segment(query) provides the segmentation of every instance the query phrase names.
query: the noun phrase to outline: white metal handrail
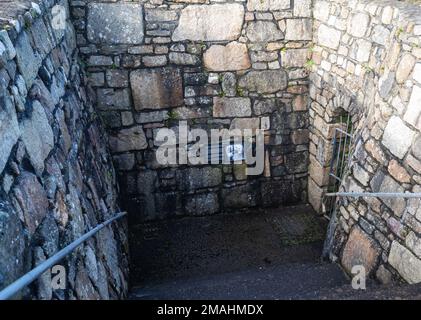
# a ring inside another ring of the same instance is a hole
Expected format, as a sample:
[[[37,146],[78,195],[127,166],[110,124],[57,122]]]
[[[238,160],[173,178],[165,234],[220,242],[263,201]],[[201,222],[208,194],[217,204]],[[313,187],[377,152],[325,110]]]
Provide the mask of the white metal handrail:
[[[335,193],[329,193],[325,194],[325,196],[330,197],[351,197],[355,198],[366,197],[389,198],[421,198],[421,193],[380,193],[358,192],[337,192]]]

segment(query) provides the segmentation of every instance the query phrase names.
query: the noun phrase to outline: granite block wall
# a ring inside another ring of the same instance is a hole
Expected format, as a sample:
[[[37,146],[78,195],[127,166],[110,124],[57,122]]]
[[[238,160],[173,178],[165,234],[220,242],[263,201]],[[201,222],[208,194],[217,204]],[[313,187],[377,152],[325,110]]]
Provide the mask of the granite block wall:
[[[311,53],[312,27],[311,1],[263,1],[257,0],[239,1],[179,0],[173,1],[153,0],[132,2],[116,1],[71,1],[71,10],[82,58],[85,62],[92,86],[96,94],[96,108],[105,121],[110,138],[111,149],[118,174],[123,203],[130,213],[133,223],[185,215],[205,215],[242,210],[252,207],[277,206],[305,202],[307,197],[308,139],[308,61]],[[167,166],[160,165],[155,158],[157,130],[164,127],[177,128],[179,121],[186,121],[191,128],[213,129],[260,128],[265,129],[265,169],[259,176],[245,176],[245,165],[189,165]]]
[[[329,184],[329,164],[332,153],[331,146],[337,115],[345,112],[350,114],[355,132],[350,163],[345,172],[340,190],[351,192],[420,192],[421,176],[421,81],[421,6],[394,1],[314,1],[314,41],[310,93],[310,135],[309,200],[316,210],[322,210],[322,200]],[[345,198],[338,200],[336,213],[332,218],[328,235],[326,250],[331,259],[338,261],[349,273],[354,265],[363,265],[369,275],[385,283],[398,280],[414,283],[421,282],[421,257],[420,252],[421,208],[419,199],[387,198],[365,198]]]
[[[69,19],[69,9],[67,1],[56,1],[51,0],[34,3],[27,1],[1,3],[0,36],[0,290],[100,223],[111,217],[120,209],[117,202],[116,177],[102,124],[93,107],[83,71],[77,55],[76,35]],[[125,297],[127,293],[128,259],[127,226],[124,220],[104,229],[59,263],[65,268],[64,289],[54,290],[52,278],[55,274],[49,270],[31,285],[18,294],[15,298],[48,299],[115,299]]]

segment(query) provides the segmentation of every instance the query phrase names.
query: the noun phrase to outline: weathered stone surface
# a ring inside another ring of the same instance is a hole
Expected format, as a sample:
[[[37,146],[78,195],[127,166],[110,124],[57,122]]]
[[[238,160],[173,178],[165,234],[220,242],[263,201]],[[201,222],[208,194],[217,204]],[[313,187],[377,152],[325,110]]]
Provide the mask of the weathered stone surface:
[[[111,149],[113,153],[120,152],[133,151],[146,149],[148,145],[147,142],[146,137],[143,130],[141,126],[137,126],[127,129],[123,129],[117,132],[116,135],[111,135],[109,140]]]
[[[281,105],[278,100],[274,99],[266,99],[264,100],[256,100],[253,106],[254,114],[259,115],[270,114],[277,110],[280,106]]]
[[[420,127],[416,126],[418,125],[418,119],[420,118],[421,112],[421,87],[415,86],[414,85],[412,92],[410,100],[407,109],[403,119],[412,125],[417,127],[417,129],[421,130],[421,125]]]
[[[411,178],[407,171],[394,159],[390,161],[388,168],[389,173],[397,180],[402,183],[410,183],[410,180]]]
[[[20,124],[20,130],[22,134],[22,140],[24,143],[31,162],[37,173],[37,174],[41,175],[44,169],[44,162],[54,145],[54,135],[49,123],[43,107],[38,101],[34,101],[32,113],[30,117],[23,120]]]
[[[318,41],[321,46],[325,46],[332,49],[337,49],[339,46],[340,41],[341,37],[341,32],[333,28],[329,27],[325,25],[321,25],[318,30]]]
[[[9,60],[14,59],[14,58],[16,55],[16,50],[11,40],[10,39],[6,30],[1,30],[0,33],[0,41],[4,46],[5,50],[7,54],[7,59]]]
[[[364,39],[359,39],[354,42],[354,44],[351,49],[352,51],[350,55],[354,58],[359,62],[368,62],[369,60],[372,47],[372,43]]]
[[[246,34],[249,41],[254,42],[270,42],[284,39],[284,34],[279,29],[275,23],[271,21],[257,21],[249,23],[249,24],[246,30]]]
[[[146,9],[145,12],[145,20],[149,22],[163,22],[176,21],[177,19],[177,13],[176,11],[157,9]]]
[[[137,110],[148,109],[157,109],[182,105],[184,101],[183,96],[183,91],[181,74],[179,69],[171,68],[162,68],[160,69],[145,69],[133,71],[130,75],[130,79],[134,104],[134,105]]]
[[[42,60],[39,54],[35,53],[31,45],[29,37],[25,31],[21,33],[15,43],[16,53],[16,58],[18,67],[21,73],[25,80],[27,87],[30,88],[33,82],[37,76]]]
[[[179,65],[190,65],[194,66],[200,64],[200,60],[198,56],[186,53],[170,52],[169,57],[170,62]]]
[[[225,96],[232,97],[236,96],[237,94],[237,79],[235,74],[231,72],[226,72],[222,77],[222,81],[221,86]]]
[[[204,63],[205,68],[211,71],[231,71],[248,69],[251,65],[248,53],[247,46],[243,44],[236,42],[231,42],[225,46],[221,45],[213,45],[205,52],[203,57]]]
[[[242,25],[244,17],[244,9],[242,5],[233,3],[223,5],[217,4],[202,6],[204,5],[192,5],[188,6],[182,10],[178,26],[174,32],[172,38],[173,41],[191,40],[196,41],[213,41],[236,40],[240,35]]]
[[[293,13],[295,17],[311,17],[312,13],[312,0],[303,0],[299,1],[295,1],[294,4]],[[289,2],[289,0],[286,0],[286,2]]]
[[[219,202],[217,194],[213,193],[205,193],[203,194],[195,195],[186,198],[185,203],[185,208],[187,213],[196,216],[200,216],[209,215],[219,212]]]
[[[76,275],[75,284],[75,289],[78,299],[85,300],[97,300],[100,298],[98,294],[92,284],[86,271],[83,267],[80,267]]]
[[[254,117],[256,118],[237,118],[233,119],[232,124],[231,122],[230,130],[238,129],[242,130],[246,129],[255,130],[260,128],[260,118]]]
[[[250,11],[274,11],[281,10],[290,9],[291,5],[291,1],[289,0],[248,0],[247,3],[247,9]]]
[[[202,188],[214,187],[219,185],[222,181],[222,173],[220,168],[216,167],[205,167],[201,168],[193,167],[188,169],[178,170],[176,175],[177,183],[181,191],[182,190],[194,190]]]
[[[396,81],[399,83],[404,83],[408,78],[410,74],[414,67],[416,60],[411,54],[405,54],[402,58],[397,68],[396,75]]]
[[[413,77],[413,79],[419,83],[420,85],[421,83],[421,63],[417,63],[414,68]]]
[[[10,155],[11,150],[16,143],[20,135],[16,113],[15,108],[11,100],[8,96],[0,96],[0,104],[3,108],[0,113],[0,169],[0,173],[3,172]]]
[[[143,64],[147,67],[154,67],[165,66],[167,63],[167,58],[165,55],[162,55],[158,56],[144,56],[142,59]]]
[[[233,188],[223,189],[222,194],[223,204],[224,208],[231,209],[237,209],[251,207],[255,206],[257,204],[258,192],[258,188],[250,183],[246,185],[238,186]]]
[[[251,116],[251,103],[249,98],[233,97],[234,98],[220,97],[214,97],[213,100],[214,105],[213,106],[213,116],[221,118],[228,117],[244,117]]]
[[[383,135],[382,144],[388,148],[393,154],[401,159],[404,157],[411,145],[415,132],[408,128],[399,117],[393,116],[389,121],[386,127]]]
[[[88,6],[87,33],[89,41],[100,44],[141,44],[144,38],[143,9],[140,4],[124,3],[90,3]]]
[[[412,146],[412,152],[415,157],[421,160],[421,135],[417,137],[417,138]]]
[[[380,25],[378,25],[374,27],[373,31],[372,40],[377,43],[381,45],[386,45],[386,44],[389,40],[390,35],[390,31],[386,28]]]
[[[107,70],[106,74],[106,78],[107,82],[110,87],[127,87],[129,82],[128,81],[128,71],[126,70],[116,70],[110,69],[112,70]]]
[[[323,22],[328,22],[330,11],[330,3],[327,1],[316,1],[314,4],[313,12],[313,16],[314,18]]]
[[[141,212],[144,216],[144,218],[148,219],[152,219],[156,218],[157,214],[159,214],[156,210],[154,194],[156,190],[157,184],[157,172],[148,170],[149,171],[139,171],[137,178],[137,189],[138,193],[142,196],[142,205]],[[137,217],[136,221],[137,220],[142,217]]]
[[[283,90],[287,87],[287,76],[286,72],[280,69],[281,70],[250,71],[239,80],[239,86],[245,88],[250,91],[261,93],[274,93],[278,91]]]
[[[365,267],[366,273],[368,275],[372,272],[377,263],[380,253],[380,247],[363,231],[358,227],[354,227],[351,232],[348,240],[345,246],[341,262],[346,271],[351,274],[351,271],[354,266],[361,265]]]
[[[3,288],[17,279],[30,269],[30,266],[25,265],[26,248],[25,239],[25,233],[21,222],[19,218],[18,214],[12,206],[3,200],[0,205],[0,231],[0,256],[2,257],[0,260],[0,287]]]
[[[286,22],[286,27],[285,40],[312,40],[312,20],[310,19],[287,19]]]
[[[395,180],[388,176],[385,176],[381,183],[381,184],[378,190],[380,192],[389,193],[394,192],[403,193],[405,192],[404,188],[399,185]],[[381,200],[391,209],[396,216],[400,217],[404,211],[406,206],[406,202],[405,199],[401,198],[386,198]]]
[[[304,67],[309,58],[309,50],[307,49],[289,49],[282,52],[281,51],[282,59],[281,57],[282,66],[286,68],[293,67]]]
[[[354,14],[349,23],[348,26],[347,32],[353,36],[358,37],[362,37],[366,34],[368,27],[370,19],[369,15],[365,13],[359,12],[355,14]]]
[[[128,110],[131,104],[130,99],[130,93],[128,89],[114,89],[108,88],[106,89],[97,89],[97,103],[99,108],[107,110],[117,109],[118,110]]]
[[[36,281],[37,285],[37,296],[39,300],[52,300],[51,272],[48,269],[47,271],[42,274]],[[36,247],[34,250],[34,265],[38,265],[44,262],[46,259],[45,255],[41,247]]]
[[[25,225],[32,236],[36,229],[48,212],[48,199],[45,191],[37,179],[35,175],[25,172],[17,178],[17,183],[12,192],[20,208]]]
[[[384,98],[382,99],[387,99],[392,89],[395,82],[395,73],[385,73],[379,80],[379,91],[380,97]]]
[[[412,284],[421,283],[421,260],[419,259],[412,253],[406,248],[400,244],[396,241],[393,241],[388,258],[388,261],[393,268],[409,283]]]

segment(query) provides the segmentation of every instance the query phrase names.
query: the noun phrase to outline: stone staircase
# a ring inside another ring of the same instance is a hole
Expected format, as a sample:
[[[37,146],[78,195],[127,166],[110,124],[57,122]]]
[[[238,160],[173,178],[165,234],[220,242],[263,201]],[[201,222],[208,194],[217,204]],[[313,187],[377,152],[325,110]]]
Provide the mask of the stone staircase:
[[[415,287],[389,288],[368,282],[368,288],[365,292],[352,289],[350,281],[338,265],[320,261],[320,257],[326,228],[326,221],[316,216],[309,206],[297,206],[272,210],[254,211],[233,215],[220,215],[208,217],[185,218],[139,225],[131,230],[132,273],[132,287],[130,299],[203,299],[207,300],[222,299],[360,299],[393,298],[421,298]]]

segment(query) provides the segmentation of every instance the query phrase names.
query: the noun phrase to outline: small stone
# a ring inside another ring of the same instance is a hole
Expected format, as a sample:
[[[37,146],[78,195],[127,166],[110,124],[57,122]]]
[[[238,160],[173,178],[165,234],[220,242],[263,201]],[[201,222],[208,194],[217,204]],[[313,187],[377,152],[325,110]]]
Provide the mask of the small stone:
[[[394,159],[390,161],[388,168],[389,173],[397,180],[402,183],[410,183],[411,177],[405,169],[401,165],[400,167],[399,163]]]
[[[330,3],[327,1],[316,1],[314,4],[313,12],[313,16],[314,18],[323,22],[328,22],[330,11]]]
[[[198,216],[202,216],[211,215],[219,211],[219,204],[218,195],[213,193],[207,193],[191,196],[186,198],[185,203],[185,207],[186,211],[189,215]]]
[[[321,46],[325,46],[332,49],[336,49],[339,47],[341,36],[341,32],[333,28],[329,27],[325,25],[321,25],[318,30],[318,39],[319,43]]]
[[[231,42],[225,46],[219,45],[213,45],[205,52],[203,57],[205,68],[211,71],[228,71],[243,70],[247,69],[251,66],[247,48],[246,44],[242,44],[237,42]]]
[[[374,27],[373,31],[372,40],[377,43],[381,45],[386,45],[386,44],[389,39],[390,35],[390,31],[386,28],[380,25],[378,25]]]
[[[237,92],[237,86],[236,88],[237,82],[237,80],[235,74],[230,72],[227,72],[226,74],[225,72],[222,78],[222,84],[221,82],[222,89],[225,95],[229,97],[233,97],[236,96]]]
[[[419,116],[420,118],[421,110],[421,87],[417,86],[414,86],[412,92],[410,100],[408,105],[407,110],[404,116],[404,120],[410,124],[416,127],[417,127]],[[421,129],[421,127],[417,129]]]
[[[15,107],[12,102],[11,98],[7,96],[0,96],[0,103],[2,106],[2,112],[0,112],[0,135],[3,139],[0,139],[0,173],[3,172],[8,160],[9,160],[10,154],[20,135],[16,112]]]
[[[361,265],[365,267],[366,274],[369,275],[373,270],[377,263],[381,250],[377,243],[358,227],[357,226],[352,229],[349,237],[344,249],[341,262],[344,267],[349,274],[351,274],[352,269],[354,266]]]
[[[413,138],[415,134],[412,130],[407,127],[399,117],[393,116],[388,122],[383,135],[382,144],[388,148],[394,155],[401,159],[405,156],[412,143]]]
[[[39,54],[35,53],[31,45],[29,37],[24,30],[19,36],[16,41],[15,47],[16,49],[16,57],[17,65],[22,75],[25,80],[27,88],[30,88],[37,76],[42,63],[42,59]]]
[[[311,19],[287,19],[286,22],[286,27],[285,40],[312,40],[312,23]]]
[[[88,64],[90,66],[111,66],[113,65],[113,61],[111,57],[105,56],[92,55],[89,57]]]
[[[247,3],[247,9],[250,11],[275,11],[289,9],[291,8],[291,1],[289,0],[248,0]]]
[[[232,122],[229,130],[233,130],[237,129],[242,130],[248,129],[249,130],[253,130],[260,129],[260,118],[235,118]]]
[[[16,180],[16,184],[12,191],[18,202],[23,215],[24,222],[31,236],[34,234],[37,228],[42,222],[44,218],[47,214],[49,205],[47,196],[45,191],[39,182],[36,176],[27,172],[23,172]]]
[[[146,149],[148,146],[147,140],[143,130],[141,126],[137,126],[127,129],[123,129],[119,131],[114,135],[110,135],[109,141],[112,153],[131,151],[136,151]]]
[[[10,39],[8,34],[6,30],[1,30],[0,33],[0,41],[4,46],[6,50],[7,54],[7,59],[9,60],[14,59],[16,55],[16,51],[11,40]]]
[[[286,50],[281,52],[281,56],[282,66],[286,68],[303,67],[305,66],[309,58],[309,54],[310,54],[308,49],[288,49]]]
[[[392,274],[383,266],[385,265],[381,265],[376,272],[376,277],[383,285],[387,285],[391,283],[392,281]]]
[[[43,107],[38,101],[33,101],[33,110],[31,116],[23,120],[20,125],[20,129],[22,134],[22,139],[31,162],[37,173],[37,174],[41,175],[44,169],[44,162],[47,157],[54,146],[54,135]]]
[[[214,187],[220,185],[222,181],[222,173],[220,168],[216,167],[204,167],[202,168],[192,167],[177,171],[176,181],[179,186],[180,190],[185,190],[187,191],[192,190],[196,190],[201,188],[205,188]]]
[[[235,97],[231,98],[225,97],[213,97],[213,116],[221,118],[228,117],[246,117],[251,116],[251,103],[249,98]]]
[[[169,58],[170,62],[179,65],[190,65],[194,66],[200,64],[200,60],[198,56],[186,53],[172,52],[169,54]]]
[[[365,13],[360,12],[355,14],[354,14],[352,18],[350,20],[347,31],[350,34],[355,37],[362,37],[366,34],[368,27],[370,19],[369,15]]]
[[[277,70],[273,70],[251,71],[247,73],[247,74],[240,78],[239,82],[239,86],[253,92],[264,93],[274,93],[286,89],[287,85],[287,75],[285,71],[281,69]]]
[[[415,66],[413,74],[413,79],[419,83],[420,85],[421,83],[421,63],[417,63]]]
[[[284,39],[284,35],[278,28],[276,24],[271,21],[256,21],[254,22],[250,22],[246,30],[246,34],[249,41],[254,42],[271,42],[280,40]]]
[[[159,69],[142,69],[131,72],[130,79],[134,103],[136,110],[149,109],[158,109],[168,107],[180,106],[184,103],[183,94],[183,89],[180,69],[170,68],[161,68]],[[144,94],[146,92],[149,94]]]
[[[419,259],[412,253],[406,248],[396,241],[393,241],[388,258],[388,261],[390,264],[408,283],[412,284],[421,283],[421,260]]]
[[[190,5],[182,9],[178,25],[173,34],[172,39],[174,41],[190,40],[195,41],[220,41],[235,40],[240,36],[244,15],[244,7],[240,4],[231,3],[227,4],[215,4],[203,6],[204,5]]]
[[[294,2],[294,4],[293,15],[296,17],[311,17],[312,13],[312,0],[300,0],[302,1],[298,1]]]
[[[146,9],[145,12],[145,20],[149,22],[163,22],[176,21],[177,19],[177,12],[166,9],[167,10],[157,9]]]
[[[232,188],[222,190],[222,195],[224,208],[230,209],[247,208],[255,206],[257,203],[257,190],[256,186],[247,184],[245,185],[239,186]]]
[[[409,77],[412,71],[415,64],[416,60],[413,56],[409,54],[405,54],[402,58],[397,68],[396,75],[396,81],[399,83],[404,83]]]
[[[106,75],[107,82],[110,87],[127,87],[129,83],[128,80],[128,71],[126,70],[116,70],[110,69],[112,70],[107,70]]]
[[[165,55],[159,55],[155,56],[144,56],[142,59],[143,64],[147,67],[152,67],[165,66],[167,63],[167,59]]]
[[[128,3],[89,3],[88,7],[87,28],[88,41],[99,44],[142,44],[144,37],[143,8],[140,4]]]
[[[419,135],[416,139],[413,145],[412,146],[412,152],[415,157],[421,160],[421,135]]]

